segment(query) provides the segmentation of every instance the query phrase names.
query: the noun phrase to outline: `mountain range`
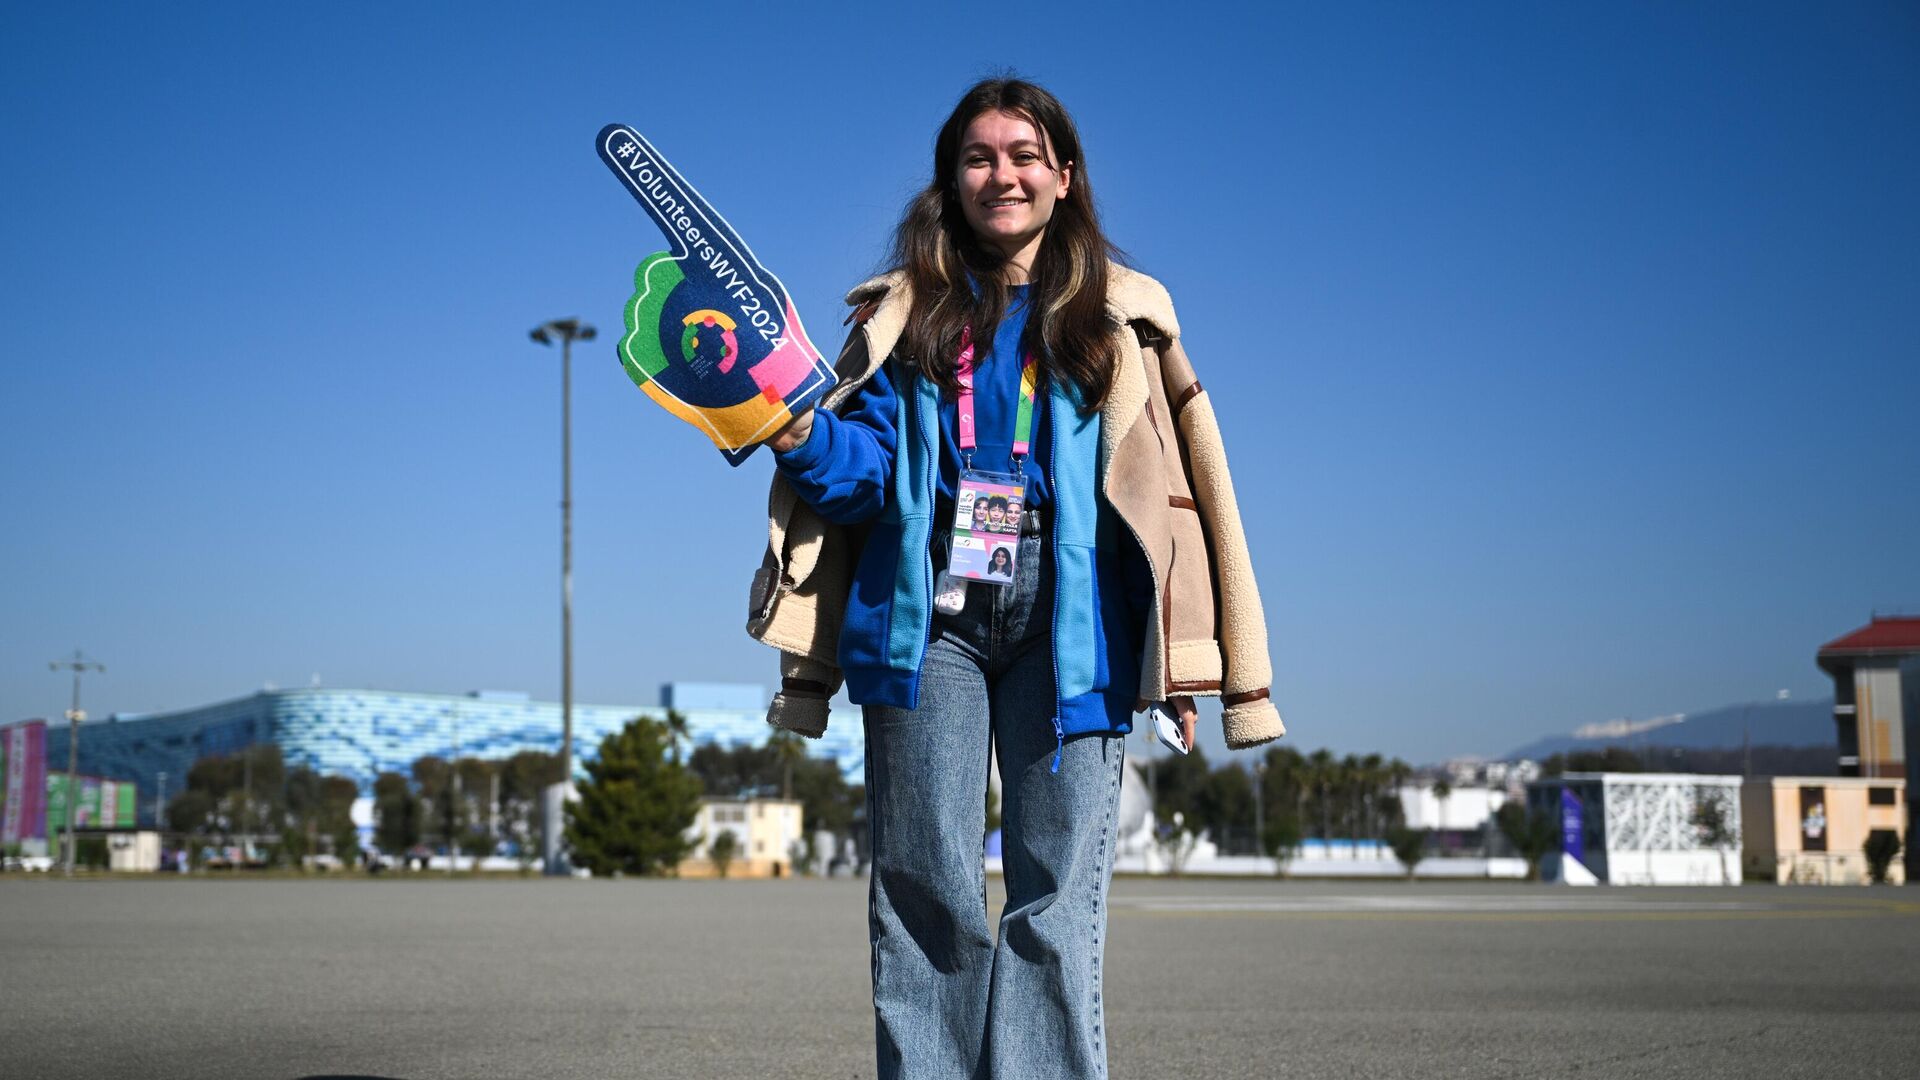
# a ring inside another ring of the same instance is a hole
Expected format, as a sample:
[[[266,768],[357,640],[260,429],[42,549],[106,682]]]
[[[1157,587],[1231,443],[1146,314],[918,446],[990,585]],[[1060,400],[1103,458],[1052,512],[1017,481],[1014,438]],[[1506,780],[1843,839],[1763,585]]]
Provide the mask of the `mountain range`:
[[[1801,701],[1777,701],[1721,707],[1697,713],[1680,713],[1640,720],[1615,720],[1585,725],[1570,734],[1544,737],[1503,755],[1504,760],[1530,759],[1538,761],[1552,754],[1620,747],[1639,752],[1662,747],[1695,750],[1740,748],[1750,740],[1751,746],[1802,747],[1836,747],[1836,733],[1832,698]]]

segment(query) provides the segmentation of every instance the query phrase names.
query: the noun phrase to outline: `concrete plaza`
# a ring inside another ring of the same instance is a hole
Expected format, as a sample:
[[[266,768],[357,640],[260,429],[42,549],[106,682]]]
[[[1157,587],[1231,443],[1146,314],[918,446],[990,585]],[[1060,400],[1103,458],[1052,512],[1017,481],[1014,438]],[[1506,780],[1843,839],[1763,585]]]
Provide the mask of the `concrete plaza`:
[[[873,1074],[863,881],[714,881],[27,879],[0,880],[0,1075],[24,1078],[529,1078],[864,1077]],[[1562,889],[1531,885],[1120,879],[1113,888],[1107,992],[1112,1075],[1117,1078],[1366,1077],[1906,1077],[1920,1071],[1920,893],[1886,888]]]

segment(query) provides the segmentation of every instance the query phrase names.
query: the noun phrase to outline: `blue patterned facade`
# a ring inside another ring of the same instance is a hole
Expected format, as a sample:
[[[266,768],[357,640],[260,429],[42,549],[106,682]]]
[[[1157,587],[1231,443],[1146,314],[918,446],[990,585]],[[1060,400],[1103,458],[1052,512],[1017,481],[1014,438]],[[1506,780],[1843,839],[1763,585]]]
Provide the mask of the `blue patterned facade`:
[[[182,789],[189,767],[200,757],[230,753],[261,741],[279,744],[287,765],[350,777],[369,795],[375,775],[384,771],[408,773],[419,756],[506,758],[524,749],[558,752],[561,739],[561,705],[508,694],[455,695],[319,688],[262,691],[246,697],[176,712],[116,716],[82,726],[79,773],[137,783],[142,825],[153,823],[160,774],[165,773],[167,798]],[[772,734],[761,709],[683,708],[694,745],[760,745]],[[593,760],[602,739],[638,715],[664,719],[665,707],[575,704],[573,710],[576,759]],[[865,734],[857,710],[838,709],[825,739],[806,743],[811,756],[836,762],[850,783],[863,782]],[[47,755],[49,771],[66,770],[68,727],[55,721],[48,726]]]

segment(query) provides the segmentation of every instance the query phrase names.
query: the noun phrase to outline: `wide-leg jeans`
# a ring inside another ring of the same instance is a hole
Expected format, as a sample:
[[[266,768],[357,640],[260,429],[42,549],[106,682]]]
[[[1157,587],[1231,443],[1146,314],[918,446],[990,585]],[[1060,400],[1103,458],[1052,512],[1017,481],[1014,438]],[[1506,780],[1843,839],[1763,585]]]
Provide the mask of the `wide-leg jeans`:
[[[1056,772],[1055,689],[1051,642],[1052,572],[1047,536],[1042,532],[1021,537],[1014,584],[971,583],[963,612],[936,616],[921,675],[918,709],[866,706],[867,802],[871,846],[870,929],[878,1063],[881,1079],[1104,1078],[1106,1069],[1101,970],[1124,737],[1099,734],[1065,740]],[[986,915],[983,845],[989,752],[997,755],[1001,780],[1004,880],[1007,896],[996,934]]]

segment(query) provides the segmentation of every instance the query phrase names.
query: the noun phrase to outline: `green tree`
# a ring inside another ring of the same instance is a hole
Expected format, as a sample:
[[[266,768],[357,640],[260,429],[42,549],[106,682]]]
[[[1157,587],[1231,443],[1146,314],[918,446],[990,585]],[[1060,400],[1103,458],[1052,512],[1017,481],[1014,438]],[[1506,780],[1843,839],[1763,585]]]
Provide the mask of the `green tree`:
[[[1212,771],[1195,794],[1193,820],[1195,827],[1209,832],[1223,853],[1251,853],[1260,840],[1252,835],[1255,814],[1253,786],[1249,774],[1237,763],[1230,763]]]
[[[1187,755],[1170,754],[1156,759],[1153,771],[1155,787],[1152,806],[1155,820],[1164,824],[1172,821],[1176,814],[1181,816],[1184,829],[1191,834],[1201,828],[1199,807],[1203,790],[1212,772],[1202,750],[1197,746]]]
[[[1731,883],[1727,860],[1727,850],[1735,840],[1726,803],[1711,790],[1699,790],[1690,814],[1690,822],[1697,831],[1700,842],[1718,853],[1722,870],[1723,884]]]
[[[358,852],[358,833],[351,820],[351,806],[357,795],[357,786],[347,777],[323,775],[304,765],[286,773],[284,819],[281,823],[279,853],[295,866],[304,866],[304,856],[328,852],[350,862]]]
[[[1424,850],[1429,830],[1422,828],[1410,828],[1403,825],[1392,825],[1386,831],[1386,840],[1389,847],[1404,866],[1408,880],[1414,879],[1416,865],[1424,858]]]
[[[830,760],[808,757],[792,764],[792,797],[802,803],[803,831],[809,834],[822,829],[841,836],[850,833],[858,800],[854,794],[858,789],[847,784],[838,765]]]
[[[1555,816],[1543,810],[1528,811],[1519,801],[1509,801],[1501,806],[1496,816],[1499,829],[1513,847],[1527,862],[1527,881],[1538,880],[1540,862],[1557,842],[1557,822]]]
[[[250,837],[260,833],[279,834],[284,823],[286,806],[285,793],[286,771],[281,749],[277,744],[259,743],[248,747],[233,755],[238,782],[227,797],[233,808],[232,815],[239,833]]]
[[[771,790],[777,771],[772,752],[767,747],[746,745],[725,747],[717,743],[708,743],[695,748],[686,761],[687,768],[701,780],[705,793],[716,798],[746,797],[761,790]]]
[[[1300,819],[1289,809],[1286,813],[1270,816],[1266,819],[1264,835],[1261,839],[1264,852],[1276,861],[1276,872],[1285,878],[1289,873],[1289,864],[1297,852],[1304,838],[1304,834]]]
[[[767,745],[780,767],[781,783],[781,798],[790,800],[793,796],[793,776],[796,765],[806,760],[806,750],[802,737],[790,731],[782,729],[770,734]]]
[[[727,748],[711,743],[696,748],[687,759],[687,768],[699,778],[707,795],[722,798],[753,798],[775,791],[787,791],[803,805],[803,832],[808,836],[823,829],[841,837],[851,832],[856,809],[865,797],[860,787],[847,785],[836,762],[807,756],[799,737],[776,732],[766,745]]]
[[[330,844],[331,853],[349,865],[357,860],[360,850],[359,831],[352,819],[352,806],[359,796],[358,786],[350,777],[330,775],[323,778],[320,796],[319,817],[320,831]]]
[[[166,812],[168,825],[176,832],[183,834],[183,843],[191,866],[197,869],[201,865],[205,841],[215,841],[224,836],[224,828],[218,812],[219,805],[215,798],[206,791],[187,788],[168,802]]]
[[[322,779],[320,774],[308,766],[302,765],[286,772],[284,794],[286,813],[280,829],[281,836],[276,855],[281,860],[304,871],[306,856],[319,852],[319,819],[321,815]]]
[[[672,763],[681,763],[681,748],[683,744],[691,745],[691,732],[687,717],[679,711],[669,708],[664,722],[670,746]]]
[[[1871,830],[1863,846],[1863,852],[1866,856],[1871,880],[1877,884],[1885,884],[1894,858],[1899,854],[1902,844],[1897,833],[1889,829]]]
[[[1321,748],[1314,751],[1306,760],[1306,784],[1312,821],[1319,826],[1319,839],[1326,840],[1332,837],[1332,808],[1335,794],[1339,785],[1339,766],[1328,749]]]
[[[455,773],[454,764],[436,755],[424,755],[413,762],[411,769],[415,787],[423,804],[422,815],[423,829],[451,852],[461,826],[461,816],[453,794]]]
[[[663,722],[641,716],[602,740],[597,759],[586,763],[587,780],[579,788],[579,799],[568,806],[566,835],[573,852],[573,861],[597,875],[666,873],[674,869],[693,847],[684,834],[695,818],[701,793],[700,780],[679,763],[667,760],[668,730]]]
[[[396,772],[381,772],[376,778],[374,785],[375,835],[377,844],[381,851],[389,855],[402,856],[421,840],[423,812],[421,802],[404,775]]]
[[[297,855],[311,847],[302,832],[290,823],[290,800],[318,787],[321,778],[311,773],[297,779],[286,770],[279,746],[259,743],[230,754],[201,757],[189,768],[184,789],[169,802],[166,812],[167,824],[190,839],[224,846],[238,836],[264,837],[273,842],[277,853]],[[197,851],[200,844],[190,843],[189,848]]]
[[[731,864],[739,850],[738,840],[731,829],[720,831],[709,846],[708,853],[717,876],[723,879],[727,877]]]
[[[1306,770],[1306,759],[1293,747],[1275,746],[1267,749],[1263,759],[1263,774],[1262,793],[1266,803],[1265,810],[1268,815],[1283,814],[1292,809],[1296,817],[1305,817],[1304,793],[1302,787]]]
[[[523,871],[529,871],[538,854],[543,794],[548,787],[561,781],[562,768],[558,753],[522,750],[500,763],[502,832],[513,845]]]

